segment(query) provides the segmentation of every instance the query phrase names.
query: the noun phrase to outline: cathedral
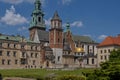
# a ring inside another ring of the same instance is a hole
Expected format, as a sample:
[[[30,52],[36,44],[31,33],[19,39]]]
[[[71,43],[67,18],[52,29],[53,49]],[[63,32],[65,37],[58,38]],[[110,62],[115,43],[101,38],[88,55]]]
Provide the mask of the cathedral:
[[[44,14],[41,8],[41,4],[40,0],[35,0],[35,4],[34,2],[35,7],[33,11],[31,16],[32,18],[30,23],[29,32],[29,39],[27,39],[19,35],[15,36],[14,35],[10,35],[0,34],[0,69],[17,69],[26,68],[24,69],[35,68],[93,68],[97,67],[97,47],[95,47],[99,44],[90,38],[91,37],[86,36],[74,35],[70,29],[70,25],[68,21],[66,24],[66,29],[67,30],[63,31],[62,22],[62,20],[58,14],[58,12],[56,11],[53,16],[51,20],[50,30],[46,30],[46,27],[44,19]]]

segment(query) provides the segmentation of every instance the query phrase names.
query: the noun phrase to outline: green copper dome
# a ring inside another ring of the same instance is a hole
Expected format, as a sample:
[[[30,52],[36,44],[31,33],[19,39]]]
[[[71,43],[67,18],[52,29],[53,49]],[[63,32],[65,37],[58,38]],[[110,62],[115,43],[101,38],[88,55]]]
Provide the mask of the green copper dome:
[[[35,27],[47,29],[45,27],[45,22],[43,18],[44,18],[44,14],[42,10],[41,9],[41,4],[40,0],[35,0],[34,6],[35,4],[35,9],[33,11],[31,17],[32,15],[32,19],[30,23],[30,28]]]

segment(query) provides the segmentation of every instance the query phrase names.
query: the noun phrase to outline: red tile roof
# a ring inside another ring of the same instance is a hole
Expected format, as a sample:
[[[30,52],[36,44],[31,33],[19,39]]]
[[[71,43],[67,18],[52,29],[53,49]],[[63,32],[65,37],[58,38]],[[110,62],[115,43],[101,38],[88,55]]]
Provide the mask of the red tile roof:
[[[109,36],[105,38],[106,39],[102,41],[104,42],[102,42],[97,46],[99,47],[110,46],[114,46],[115,45],[120,46],[120,36],[114,37]]]

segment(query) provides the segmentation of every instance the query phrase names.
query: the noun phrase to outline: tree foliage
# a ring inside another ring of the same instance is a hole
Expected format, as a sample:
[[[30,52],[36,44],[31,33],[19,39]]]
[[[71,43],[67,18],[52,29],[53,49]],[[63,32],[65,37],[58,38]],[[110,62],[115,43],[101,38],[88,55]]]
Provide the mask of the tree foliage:
[[[104,62],[100,64],[101,68],[102,69],[99,69],[95,70],[92,74],[88,75],[87,80],[120,80],[120,49],[116,50],[113,50],[110,54],[110,56],[109,61]]]

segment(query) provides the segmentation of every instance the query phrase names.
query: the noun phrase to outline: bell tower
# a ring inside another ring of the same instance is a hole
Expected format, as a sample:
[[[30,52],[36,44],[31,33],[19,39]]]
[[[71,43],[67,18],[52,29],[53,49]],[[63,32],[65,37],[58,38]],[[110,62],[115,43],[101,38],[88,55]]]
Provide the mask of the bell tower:
[[[62,50],[63,46],[63,32],[62,25],[62,21],[59,16],[57,12],[57,10],[54,14],[53,18],[51,20],[51,26],[49,38],[50,40],[49,39],[50,43],[50,47],[53,48],[61,48]]]
[[[57,10],[54,14],[53,18],[51,20],[51,29],[49,31],[49,44],[52,49],[53,49],[53,53],[55,57],[55,64],[62,64],[62,60],[63,46],[63,32],[62,25],[62,21],[59,16],[57,12]],[[58,67],[60,67],[59,65]],[[57,65],[56,66],[57,68]]]
[[[30,35],[30,40],[34,40],[35,34],[35,33],[37,30],[41,30],[45,31],[46,30],[45,23],[44,18],[43,20],[44,15],[43,11],[41,9],[41,4],[40,0],[35,0],[35,4],[34,2],[35,7],[31,15],[32,17],[32,19],[30,23],[30,29],[29,27]]]

